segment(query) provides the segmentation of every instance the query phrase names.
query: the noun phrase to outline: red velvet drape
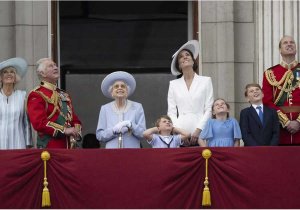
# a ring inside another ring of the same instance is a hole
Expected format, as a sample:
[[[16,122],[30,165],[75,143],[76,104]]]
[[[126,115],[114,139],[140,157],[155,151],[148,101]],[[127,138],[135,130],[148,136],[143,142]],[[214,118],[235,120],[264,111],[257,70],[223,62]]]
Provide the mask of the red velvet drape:
[[[205,169],[205,162],[201,155],[203,148],[192,148],[164,149],[121,149],[57,150],[53,149],[49,151],[51,158],[47,163],[47,175],[51,200],[51,208],[201,208],[202,195]],[[243,148],[211,148],[212,156],[209,160],[209,166],[208,173],[212,204],[211,208],[300,208],[300,170],[298,166],[300,162],[300,147],[245,147]],[[9,151],[1,150],[0,155],[0,208],[41,208],[41,203],[43,184],[43,163],[40,157],[42,150],[13,150]]]

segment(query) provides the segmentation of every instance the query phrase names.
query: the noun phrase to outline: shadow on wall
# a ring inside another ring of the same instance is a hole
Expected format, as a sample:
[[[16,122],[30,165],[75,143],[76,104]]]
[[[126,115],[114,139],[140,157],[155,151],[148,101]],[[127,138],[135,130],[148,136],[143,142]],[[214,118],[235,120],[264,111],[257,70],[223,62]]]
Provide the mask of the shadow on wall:
[[[84,135],[82,143],[82,148],[84,149],[101,148],[105,148],[105,143],[101,142],[98,141],[95,134],[93,133],[89,133],[85,135]],[[141,148],[151,148],[151,145],[147,143],[147,141],[143,139],[141,142]]]

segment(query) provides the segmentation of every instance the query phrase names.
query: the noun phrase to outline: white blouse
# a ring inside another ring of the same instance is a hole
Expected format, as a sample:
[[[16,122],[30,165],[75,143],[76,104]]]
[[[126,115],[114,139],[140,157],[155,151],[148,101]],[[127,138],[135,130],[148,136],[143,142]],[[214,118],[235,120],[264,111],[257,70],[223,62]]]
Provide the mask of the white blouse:
[[[32,139],[31,128],[26,112],[25,107],[25,103],[26,91],[16,90],[9,96],[7,96],[0,91],[0,149],[25,149],[27,145],[32,145]]]

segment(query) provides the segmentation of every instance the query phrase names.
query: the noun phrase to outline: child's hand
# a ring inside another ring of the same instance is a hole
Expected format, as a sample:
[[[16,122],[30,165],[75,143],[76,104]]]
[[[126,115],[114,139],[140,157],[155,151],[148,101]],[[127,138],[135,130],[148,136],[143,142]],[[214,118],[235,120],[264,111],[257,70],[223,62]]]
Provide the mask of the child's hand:
[[[206,142],[207,141],[203,141],[205,140],[199,138],[198,141],[198,145],[199,143],[200,147],[207,147]]]
[[[190,146],[190,142],[189,138],[187,138],[183,140],[183,145],[186,146]]]

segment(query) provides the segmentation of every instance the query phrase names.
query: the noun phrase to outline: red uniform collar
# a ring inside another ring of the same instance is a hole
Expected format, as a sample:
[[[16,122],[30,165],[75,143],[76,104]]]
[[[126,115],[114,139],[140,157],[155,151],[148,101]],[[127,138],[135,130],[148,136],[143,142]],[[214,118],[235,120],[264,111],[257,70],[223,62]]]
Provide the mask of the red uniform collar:
[[[286,62],[282,61],[280,63],[281,66],[289,70],[290,70],[297,66],[298,62],[299,61],[294,60],[294,61],[288,64]]]

